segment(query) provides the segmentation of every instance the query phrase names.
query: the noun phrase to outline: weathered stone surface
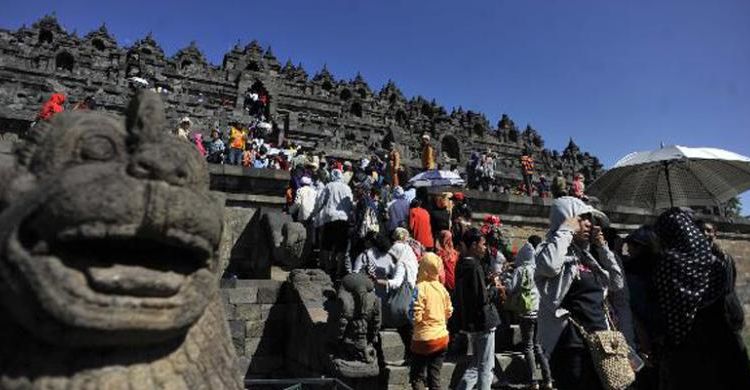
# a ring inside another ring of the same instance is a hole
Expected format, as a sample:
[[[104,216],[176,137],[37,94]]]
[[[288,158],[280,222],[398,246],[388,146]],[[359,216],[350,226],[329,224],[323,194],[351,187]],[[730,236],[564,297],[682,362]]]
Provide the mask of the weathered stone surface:
[[[245,325],[244,321],[232,320],[228,321],[232,343],[236,351],[240,354],[244,352],[245,332]]]
[[[261,281],[257,281],[258,297],[258,303],[265,304],[272,304],[277,302],[282,286],[283,282],[279,281],[271,280],[263,280]]]
[[[386,362],[395,363],[403,360],[405,351],[405,347],[398,333],[392,330],[384,330],[380,332],[382,351]]]
[[[496,125],[491,124],[484,114],[459,108],[449,111],[435,102],[420,96],[407,99],[394,82],[389,82],[378,91],[373,91],[361,75],[349,80],[337,80],[325,67],[312,77],[301,67],[288,63],[282,67],[272,53],[262,50],[255,44],[235,47],[227,53],[219,67],[209,64],[199,49],[192,44],[169,58],[151,36],[136,41],[129,47],[120,47],[104,28],[80,37],[70,34],[61,28],[54,17],[46,17],[31,27],[14,31],[0,30],[0,81],[0,132],[21,135],[51,91],[65,92],[72,103],[93,95],[102,110],[121,112],[127,103],[127,93],[142,87],[133,82],[135,76],[149,84],[145,88],[159,89],[166,102],[170,121],[175,124],[180,116],[189,115],[196,130],[207,134],[215,125],[224,130],[231,119],[249,124],[251,116],[244,107],[246,95],[251,88],[266,90],[270,99],[264,113],[272,126],[272,138],[283,132],[285,138],[299,145],[327,152],[329,156],[354,160],[374,153],[385,153],[390,143],[395,143],[406,171],[420,165],[420,138],[423,132],[429,133],[440,165],[463,167],[472,152],[490,150],[495,156],[495,175],[509,184],[520,182],[519,157],[525,148],[534,156],[537,172],[551,178],[558,168],[569,176],[574,172],[582,172],[589,182],[600,174],[602,166],[597,158],[580,150],[573,141],[561,152],[546,149],[540,132],[528,125],[522,132],[507,115]],[[242,167],[219,166],[212,173],[211,188],[233,194],[245,192],[251,187],[257,194],[278,194],[281,190],[274,181],[255,180],[250,174],[239,176],[235,172],[244,172]]]
[[[273,328],[278,326],[282,324],[276,323],[270,323],[266,321],[260,320],[262,321],[245,321],[245,333],[247,337],[259,337],[263,336],[264,332],[266,326],[269,326]]]
[[[248,224],[254,215],[256,210],[252,208],[232,207],[224,207],[224,217],[223,232],[220,247],[220,251],[219,255],[222,260],[221,268],[222,272],[227,269],[233,255],[240,256],[244,249],[243,245],[248,245],[249,243],[243,242],[241,239]]]
[[[328,318],[328,348],[330,355],[333,374],[345,378],[361,378],[378,376],[379,368],[374,345],[381,323],[379,298],[374,294],[374,285],[364,274],[348,274],[342,280]]]
[[[221,203],[209,192],[206,165],[190,144],[164,135],[165,121],[161,101],[154,93],[140,93],[129,106],[126,121],[97,112],[65,112],[34,128],[29,142],[24,145],[12,170],[0,169],[0,247],[0,388],[73,388],[87,380],[96,388],[140,387],[163,388],[241,388],[237,365],[218,289],[218,250],[222,226]],[[233,336],[244,332],[246,327],[235,324]]]
[[[243,304],[258,303],[258,287],[238,287],[240,288],[228,289],[227,291],[228,295],[229,303],[234,304]]]
[[[238,320],[251,321],[261,320],[262,318],[261,306],[257,304],[238,304],[235,308],[235,316]]]

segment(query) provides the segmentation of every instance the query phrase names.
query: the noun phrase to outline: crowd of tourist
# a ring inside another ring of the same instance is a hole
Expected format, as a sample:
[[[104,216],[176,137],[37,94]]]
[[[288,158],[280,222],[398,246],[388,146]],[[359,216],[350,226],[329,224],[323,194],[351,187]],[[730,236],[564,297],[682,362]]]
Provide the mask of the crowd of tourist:
[[[233,122],[225,135],[215,128],[208,141],[190,131],[191,119],[183,117],[174,135],[191,142],[211,162],[291,170],[291,182],[287,192],[287,211],[306,228],[316,250],[312,260],[336,282],[351,273],[362,273],[372,280],[380,300],[384,326],[397,330],[407,350],[403,360],[410,365],[410,381],[415,388],[441,389],[440,371],[446,355],[463,353],[458,340],[467,339],[473,351],[457,389],[491,388],[496,349],[511,322],[519,323],[529,388],[586,389],[632,388],[639,389],[750,389],[750,362],[740,334],[744,324],[744,311],[735,291],[736,268],[732,257],[718,245],[714,224],[697,221],[690,211],[675,208],[664,211],[652,225],[643,226],[624,237],[611,227],[607,216],[587,203],[583,175],[577,174],[570,186],[560,171],[549,184],[544,176],[533,186],[533,158],[522,156],[523,181],[518,189],[526,194],[553,197],[546,236],[508,237],[498,216],[487,215],[478,224],[464,192],[431,192],[424,188],[406,188],[406,175],[396,147],[383,157],[375,154],[354,164],[303,152],[291,145],[273,146],[265,141],[262,98],[249,97],[248,111],[261,116],[247,128]],[[491,190],[494,175],[492,154],[474,154],[468,163],[469,185]],[[64,95],[56,94],[42,108],[38,120],[46,120],[63,109]],[[423,169],[437,169],[429,136],[423,136]],[[542,381],[532,379],[538,365]]]
[[[690,212],[675,208],[661,214],[654,225],[644,226],[623,238],[610,226],[607,216],[587,203],[582,181],[569,186],[552,182],[553,200],[546,237],[509,238],[498,217],[489,215],[476,224],[464,192],[437,192],[392,185],[379,174],[388,175],[383,162],[362,161],[356,166],[333,161],[322,170],[320,161],[310,160],[294,168],[288,208],[295,220],[305,225],[319,250],[316,264],[337,281],[349,273],[362,273],[373,281],[380,299],[384,326],[397,330],[407,348],[405,363],[410,365],[410,379],[415,388],[441,388],[440,369],[447,354],[461,354],[460,340],[467,339],[473,352],[457,389],[491,388],[496,345],[503,346],[502,340],[511,322],[519,324],[530,388],[585,389],[611,389],[612,377],[602,370],[602,354],[596,353],[598,339],[619,341],[620,360],[633,375],[631,389],[750,388],[750,362],[739,334],[744,316],[734,289],[735,268],[732,258],[717,246],[714,225],[696,222]],[[531,380],[537,368],[541,373],[541,381]]]

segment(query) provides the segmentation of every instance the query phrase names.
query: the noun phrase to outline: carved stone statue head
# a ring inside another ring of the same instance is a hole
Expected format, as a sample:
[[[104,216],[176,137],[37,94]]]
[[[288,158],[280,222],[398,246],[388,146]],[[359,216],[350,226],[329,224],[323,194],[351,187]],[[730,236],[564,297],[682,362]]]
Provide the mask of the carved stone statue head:
[[[34,131],[33,138],[23,151],[11,180],[2,194],[4,209],[0,217],[1,260],[0,265],[0,299],[13,318],[34,335],[49,342],[80,346],[149,343],[183,333],[199,318],[207,304],[207,291],[215,287],[216,263],[212,260],[221,235],[222,209],[209,195],[207,170],[199,155],[189,145],[161,131],[165,122],[161,104],[155,95],[143,94],[131,104],[127,123],[101,113],[63,113]]]
[[[219,345],[225,324],[220,322],[221,309],[207,309],[210,301],[217,298],[217,253],[222,227],[222,205],[209,194],[207,167],[192,145],[168,134],[161,101],[155,93],[141,92],[130,104],[125,121],[103,113],[87,111],[64,112],[32,129],[31,139],[21,148],[15,166],[0,169],[0,301],[0,325],[31,336],[30,342],[52,351],[124,347],[130,350],[146,349],[171,344],[159,356],[175,350],[197,322],[211,310]],[[76,369],[69,368],[68,374],[72,376]]]

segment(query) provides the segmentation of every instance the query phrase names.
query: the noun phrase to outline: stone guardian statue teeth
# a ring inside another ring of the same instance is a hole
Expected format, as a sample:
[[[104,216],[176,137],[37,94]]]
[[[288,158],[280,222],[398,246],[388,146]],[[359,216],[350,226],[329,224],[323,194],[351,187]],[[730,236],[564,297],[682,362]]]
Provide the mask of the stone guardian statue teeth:
[[[0,389],[97,389],[160,388],[181,389],[240,389],[242,384],[218,292],[218,249],[222,226],[222,205],[209,194],[207,167],[193,146],[168,134],[161,100],[155,93],[141,92],[130,104],[125,121],[99,112],[64,112],[32,129],[31,139],[19,151],[14,167],[0,169],[0,376]]]

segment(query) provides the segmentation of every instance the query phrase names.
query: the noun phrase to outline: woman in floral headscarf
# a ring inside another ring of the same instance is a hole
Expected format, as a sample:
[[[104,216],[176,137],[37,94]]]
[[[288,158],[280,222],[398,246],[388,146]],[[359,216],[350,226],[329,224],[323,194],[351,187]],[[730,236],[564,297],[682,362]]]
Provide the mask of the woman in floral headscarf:
[[[728,265],[713,255],[709,241],[699,229],[689,213],[675,207],[661,214],[655,225],[655,231],[659,239],[662,250],[655,267],[654,284],[659,312],[663,314],[662,322],[664,338],[660,379],[662,389],[750,389],[750,365],[746,350],[738,333],[733,330],[727,320],[724,296],[731,288],[728,284]]]

